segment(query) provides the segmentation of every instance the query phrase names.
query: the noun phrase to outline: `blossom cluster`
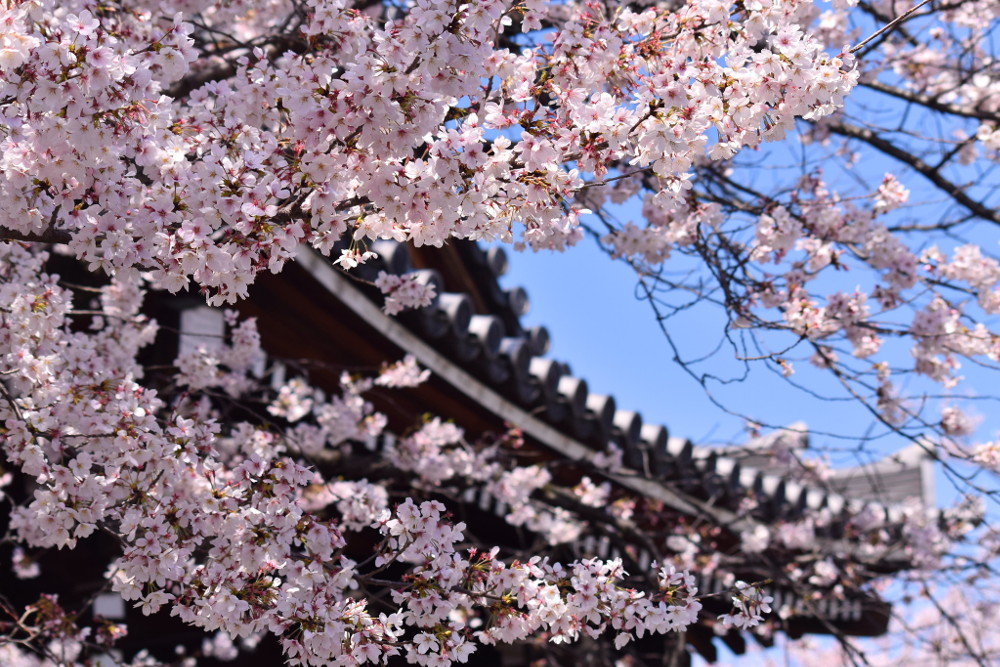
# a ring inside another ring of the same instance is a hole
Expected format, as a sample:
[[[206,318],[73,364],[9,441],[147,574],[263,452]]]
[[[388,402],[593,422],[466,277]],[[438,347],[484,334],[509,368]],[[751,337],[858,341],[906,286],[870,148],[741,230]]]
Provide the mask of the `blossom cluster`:
[[[375,285],[385,296],[384,312],[389,315],[394,315],[407,308],[418,308],[425,307],[431,304],[435,295],[434,285],[420,283],[415,276],[398,276],[381,271],[375,281]]]
[[[622,560],[505,559],[492,549],[468,550],[465,526],[451,521],[434,493],[475,491],[502,504],[509,525],[528,528],[550,545],[572,542],[587,528],[571,511],[542,501],[560,485],[548,468],[505,458],[500,447],[469,441],[459,426],[435,417],[391,440],[377,460],[421,494],[396,503],[384,479],[324,477],[319,464],[350,459],[357,445],[386,435],[387,420],[366,396],[376,386],[399,391],[427,379],[412,359],[323,391],[296,377],[269,390],[260,377],[265,360],[253,321],[227,317],[224,341],[187,348],[157,380],[138,360],[161,328],[142,311],[147,288],[198,292],[213,305],[239,301],[262,272],[278,272],[306,246],[330,256],[346,271],[372,259],[378,239],[437,246],[457,237],[559,251],[581,240],[588,211],[640,198],[643,222],[610,229],[604,243],[649,275],[677,253],[698,256],[721,283],[732,326],[781,331],[810,346],[817,366],[838,368],[839,355],[873,362],[864,374],[881,419],[897,425],[913,415],[888,364],[875,360],[890,337],[912,340],[913,372],[952,388],[964,357],[1000,361],[1000,339],[968,315],[1000,313],[1000,264],[972,244],[912,250],[893,230],[890,215],[906,209],[914,186],[891,174],[858,202],[835,193],[817,170],[807,170],[788,196],[755,196],[751,206],[729,208],[733,159],[792,132],[799,118],[813,124],[810,140],[823,143],[839,126],[845,95],[888,75],[905,82],[901,94],[976,119],[953,148],[961,165],[1000,155],[995,80],[966,73],[966,61],[989,68],[983,17],[995,16],[995,1],[977,0],[948,7],[926,50],[907,40],[886,40],[864,78],[844,40],[853,39],[850,2],[690,0],[683,4],[514,1],[369,3],[362,10],[343,0],[95,3],[86,0],[33,0],[0,6],[0,440],[5,466],[32,484],[30,497],[12,502],[10,525],[18,576],[34,576],[34,551],[75,548],[100,530],[115,536],[120,548],[107,570],[108,587],[149,615],[166,611],[220,639],[204,652],[232,653],[222,636],[250,641],[271,632],[295,665],[358,664],[400,655],[420,665],[466,663],[479,645],[543,636],[561,642],[612,632],[620,650],[636,637],[682,629],[699,620],[700,602],[690,574],[663,565],[645,591],[628,587]],[[826,587],[852,575],[846,556],[809,553],[818,526],[833,518],[822,516],[746,532],[753,552],[800,551],[788,577]],[[900,546],[920,565],[937,564],[950,535],[911,510],[901,537],[860,512],[848,524],[873,559]],[[94,640],[49,598],[37,604],[40,644],[74,662]],[[642,511],[595,474],[572,481],[565,497],[622,523]],[[389,314],[429,304],[435,291],[416,279],[381,273],[375,281]],[[713,537],[693,530],[666,540],[681,566],[722,572],[722,558],[702,559]],[[738,582],[727,624],[743,629],[760,622],[771,601],[756,587]],[[94,289],[71,286],[49,271],[46,247],[109,279]],[[857,265],[868,267],[875,284],[820,294],[820,277]],[[259,418],[236,421],[218,405],[263,397]],[[969,433],[969,420],[950,406],[936,425],[950,438]],[[348,548],[358,533],[378,535],[375,558],[355,559]],[[995,467],[995,446],[974,448],[972,459]],[[29,663],[7,645],[0,659]],[[942,292],[941,282],[970,298],[959,301]],[[598,460],[617,466],[613,450]],[[905,303],[913,317],[894,315]]]
[[[521,242],[534,248],[561,248],[581,238],[575,192],[613,163],[630,162],[663,178],[662,201],[680,202],[694,163],[707,153],[715,160],[782,135],[797,116],[820,117],[833,111],[857,80],[848,58],[830,55],[808,30],[811,2],[756,3],[734,10],[712,0],[687,3],[680,11],[623,9],[608,16],[584,3],[537,3],[521,25],[554,24],[556,32],[512,51],[499,40],[521,7],[505,0],[449,5],[419,1],[391,23],[332,0],[312,0],[301,17],[278,3],[204,4],[168,19],[158,6],[127,12],[95,12],[84,3],[35,2],[4,9],[0,47],[5,75],[0,92],[3,132],[0,189],[7,204],[2,227],[25,238],[47,234],[66,240],[73,253],[96,269],[131,279],[144,270],[156,284],[174,292],[194,283],[218,303],[243,297],[258,271],[279,271],[304,241],[328,253],[346,230],[358,241],[391,239],[438,246],[451,237],[513,240],[516,221]],[[211,54],[205,43],[239,25],[230,59]],[[363,261],[372,253],[349,251],[338,260],[347,267]],[[276,28],[291,21],[298,27],[289,39]],[[306,47],[291,51],[277,45],[301,39]],[[515,143],[504,132],[514,126],[523,131]],[[201,77],[218,69],[228,75]]]

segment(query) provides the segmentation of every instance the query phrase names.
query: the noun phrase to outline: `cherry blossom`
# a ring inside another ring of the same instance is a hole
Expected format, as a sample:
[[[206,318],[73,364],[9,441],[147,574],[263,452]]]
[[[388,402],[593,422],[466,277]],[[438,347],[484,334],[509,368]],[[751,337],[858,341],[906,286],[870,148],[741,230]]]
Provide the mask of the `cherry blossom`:
[[[591,236],[636,271],[655,308],[664,291],[723,309],[726,337],[794,383],[807,365],[826,373],[884,427],[925,447],[966,490],[993,495],[979,477],[998,470],[996,438],[978,441],[964,374],[999,361],[1000,265],[975,225],[998,223],[990,176],[1000,151],[995,42],[996,2],[980,0],[902,10],[890,3],[689,0],[683,3],[346,1],[118,3],[34,0],[0,7],[0,465],[0,499],[9,515],[10,567],[19,578],[44,580],[42,553],[77,549],[102,534],[114,542],[104,586],[144,614],[169,614],[208,634],[201,655],[227,658],[268,634],[277,637],[291,665],[379,663],[395,656],[427,666],[471,662],[482,645],[542,638],[560,644],[604,635],[621,652],[635,639],[707,621],[691,570],[729,582],[733,609],[716,626],[749,629],[763,623],[773,601],[761,584],[730,570],[712,530],[677,519],[658,547],[675,561],[627,573],[624,559],[509,555],[448,515],[446,500],[471,496],[493,505],[508,528],[532,532],[541,551],[574,543],[597,521],[616,536],[660,515],[647,499],[625,494],[613,480],[624,471],[622,450],[610,445],[568,474],[550,461],[528,461],[509,434],[472,433],[443,414],[391,430],[373,394],[409,391],[430,377],[412,357],[322,386],[263,351],[255,320],[226,312],[220,335],[201,336],[164,364],[148,364],[148,353],[171,324],[150,316],[149,302],[186,292],[213,307],[238,304],[263,273],[277,273],[304,253],[318,253],[380,295],[389,316],[434,304],[440,287],[424,273],[375,272],[380,241],[439,247],[456,238],[562,252]],[[965,507],[936,517],[909,505],[894,526],[861,509],[739,528],[745,553],[774,559],[786,581],[832,590],[873,568],[874,559],[901,552],[912,566],[951,573],[996,557],[988,528],[973,530],[984,514]],[[81,663],[113,650],[125,627],[86,621],[49,594],[9,617],[32,619],[0,630],[0,663],[33,666]],[[906,109],[890,126],[863,117],[867,96],[885,96]],[[786,181],[766,153],[787,138],[803,156]],[[855,553],[816,551],[818,535],[840,529],[859,544]],[[969,610],[955,589],[923,596]],[[869,161],[893,170],[868,182],[861,174]],[[83,285],[58,274],[69,264],[91,278]],[[364,539],[375,546],[361,558],[351,549]],[[817,462],[802,477],[823,478]],[[131,664],[156,664],[140,653]]]

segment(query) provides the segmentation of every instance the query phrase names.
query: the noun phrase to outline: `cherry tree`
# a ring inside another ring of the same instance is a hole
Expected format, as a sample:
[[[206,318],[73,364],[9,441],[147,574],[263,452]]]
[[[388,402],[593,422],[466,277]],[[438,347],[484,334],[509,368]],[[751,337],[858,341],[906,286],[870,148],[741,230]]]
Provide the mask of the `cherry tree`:
[[[96,3],[7,0],[0,9],[0,354],[0,439],[8,547],[15,575],[30,578],[44,549],[77,549],[103,535],[115,541],[105,586],[148,614],[168,614],[219,637],[202,652],[216,657],[274,635],[290,664],[377,664],[395,656],[427,666],[469,662],[482,646],[541,637],[557,644],[605,638],[620,656],[645,635],[681,631],[699,619],[708,592],[733,603],[716,621],[722,629],[755,627],[773,603],[759,582],[735,582],[728,591],[698,591],[692,572],[708,564],[683,548],[642,574],[613,559],[560,562],[541,553],[513,559],[490,544],[472,544],[435,495],[453,487],[483,487],[513,507],[507,520],[557,543],[571,540],[584,516],[626,529],[635,510],[599,477],[619,465],[613,448],[593,460],[594,474],[565,489],[574,511],[531,495],[557,479],[515,456],[517,430],[483,439],[439,417],[418,425],[383,457],[399,475],[321,473],[314,460],[385,432],[386,420],[367,397],[374,389],[404,392],[427,378],[411,358],[323,390],[294,377],[273,392],[254,370],[267,362],[254,323],[228,314],[225,345],[184,352],[164,371],[143,363],[160,325],[142,312],[145,298],[188,291],[219,307],[238,304],[260,273],[277,272],[308,248],[349,272],[373,260],[376,240],[439,246],[453,239],[506,242],[518,248],[568,250],[590,233],[613,256],[631,264],[661,321],[696,302],[725,312],[724,336],[740,359],[772,366],[794,381],[797,363],[823,370],[880,423],[943,461],[959,488],[977,497],[940,518],[913,508],[899,534],[854,516],[857,541],[907,552],[914,565],[959,579],[987,577],[998,546],[975,501],[993,502],[999,445],[968,441],[975,428],[963,407],[962,362],[993,368],[999,359],[1000,265],[984,242],[999,221],[992,178],[1000,143],[1000,82],[993,39],[1000,6],[993,0],[922,3],[783,0],[656,2],[242,0]],[[1,596],[0,655],[6,664],[77,664],[111,652],[127,629],[110,622],[87,624],[48,595],[23,609]],[[994,648],[974,640],[963,623],[991,611],[928,585],[922,592],[964,657],[985,664]],[[772,555],[802,547],[824,516],[743,537],[749,549]],[[374,281],[391,315],[434,299],[426,285],[384,272]],[[856,576],[848,560],[791,561],[776,564],[813,585],[838,585]],[[803,148],[794,178],[763,177],[767,146],[786,139]],[[832,176],[867,159],[887,166],[877,183]],[[95,275],[93,286],[67,281],[54,267],[69,261]],[[235,401],[261,406],[267,417],[235,417],[223,407]],[[365,557],[354,553],[359,533],[372,543]],[[893,110],[889,119],[870,112],[879,103]],[[916,642],[930,626],[912,622]],[[675,279],[676,263],[693,271]]]

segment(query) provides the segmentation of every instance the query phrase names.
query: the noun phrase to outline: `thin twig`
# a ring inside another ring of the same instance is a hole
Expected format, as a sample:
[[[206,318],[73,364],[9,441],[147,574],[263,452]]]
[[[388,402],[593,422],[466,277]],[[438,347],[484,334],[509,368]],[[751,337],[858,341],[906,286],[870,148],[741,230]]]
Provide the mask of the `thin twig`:
[[[925,5],[929,4],[933,0],[924,0],[900,16],[894,19],[861,42],[855,46],[849,49],[849,53],[856,53],[868,43],[884,33],[892,29],[899,23],[908,18]]]

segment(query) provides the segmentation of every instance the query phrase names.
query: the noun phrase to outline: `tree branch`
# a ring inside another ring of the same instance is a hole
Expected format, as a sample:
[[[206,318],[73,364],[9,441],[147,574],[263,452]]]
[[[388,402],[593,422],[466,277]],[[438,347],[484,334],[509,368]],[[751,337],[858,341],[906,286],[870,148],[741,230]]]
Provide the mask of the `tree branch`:
[[[900,23],[911,16],[921,8],[931,2],[931,0],[924,0],[903,14],[897,17],[875,32],[867,38],[850,49],[848,53],[855,53],[861,49],[867,44],[881,35],[888,32],[894,28]]]
[[[889,156],[911,167],[977,217],[1000,225],[1000,213],[984,204],[971,198],[963,188],[942,176],[938,168],[933,167],[914,154],[904,150],[895,144],[877,135],[869,129],[841,122],[827,122],[823,125],[832,132],[846,137],[860,140]]]
[[[69,243],[71,239],[71,235],[68,231],[56,229],[50,227],[39,233],[31,232],[27,233],[9,229],[0,229],[0,241],[16,241],[34,243]]]
[[[939,112],[965,117],[991,121],[1000,121],[1000,114],[962,107],[958,105],[941,102],[935,98],[897,88],[878,81],[866,81],[859,84],[865,87],[906,101],[918,104]]]

